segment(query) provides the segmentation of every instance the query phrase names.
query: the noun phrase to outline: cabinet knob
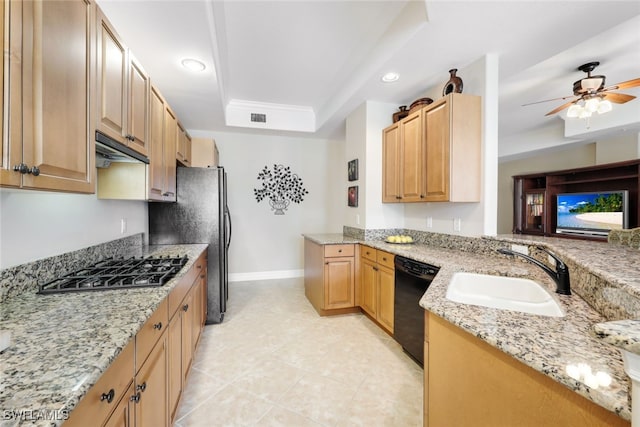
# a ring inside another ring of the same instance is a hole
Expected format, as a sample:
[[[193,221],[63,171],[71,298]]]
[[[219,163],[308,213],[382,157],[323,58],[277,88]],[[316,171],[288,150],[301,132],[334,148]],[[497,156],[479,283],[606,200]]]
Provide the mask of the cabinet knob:
[[[130,397],[130,401],[137,403],[140,401],[141,394],[139,393],[141,392],[137,392],[136,394]]]
[[[421,194],[420,197],[421,198],[425,198],[425,195]]]
[[[40,171],[38,167],[37,166],[33,166],[28,172],[34,176],[36,176],[40,175]]]
[[[162,328],[162,322],[159,322],[153,325],[153,329],[161,330]]]
[[[183,311],[186,312],[188,311],[189,307],[188,303],[187,305],[186,303],[182,308]]]
[[[396,196],[396,199],[400,200],[401,198],[401,196]]]
[[[23,163],[21,163],[17,165],[14,165],[13,170],[22,173],[20,174],[25,174],[29,173],[29,169],[27,165]]]
[[[342,249],[340,249],[339,248],[338,253],[342,253]]]
[[[387,261],[386,257],[381,258],[384,259],[382,260],[386,262]]]
[[[108,393],[102,393],[100,399],[102,401],[107,401],[107,403],[111,403],[113,401],[115,394],[115,393],[114,389],[110,389]]]
[[[138,384],[136,387],[136,391],[143,392],[146,390],[146,382],[141,383],[143,384]]]

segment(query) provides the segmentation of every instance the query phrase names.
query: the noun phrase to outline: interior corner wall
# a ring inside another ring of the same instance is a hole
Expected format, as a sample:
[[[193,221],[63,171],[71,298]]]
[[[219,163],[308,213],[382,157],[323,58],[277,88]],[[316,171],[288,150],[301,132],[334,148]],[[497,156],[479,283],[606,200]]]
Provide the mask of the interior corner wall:
[[[228,204],[233,225],[232,238],[229,250],[229,272],[231,281],[302,276],[303,272],[303,233],[313,233],[342,232],[341,214],[337,209],[345,203],[346,195],[340,191],[336,191],[334,177],[337,165],[346,170],[343,164],[344,142],[302,137],[225,132],[205,132],[189,131],[193,136],[214,138],[219,149],[220,163],[227,172]],[[265,166],[270,170],[275,163],[287,166],[302,179],[303,185],[308,191],[301,203],[291,203],[282,215],[275,215],[267,199],[257,202],[253,190],[262,187],[257,175]]]
[[[0,192],[0,269],[22,264],[140,233],[148,234],[148,206],[146,201],[99,200],[95,194],[75,194],[2,188]],[[121,233],[121,221],[126,218],[126,231]]]
[[[366,224],[366,204],[368,199],[367,192],[369,188],[367,174],[366,141],[366,103],[364,103],[350,113],[346,120],[344,162],[339,164],[343,165],[343,172],[339,169],[337,174],[341,179],[338,189],[344,193],[344,202],[341,204],[342,208],[344,224],[348,226],[359,228],[365,228]],[[358,180],[353,182],[348,182],[347,165],[345,163],[354,159],[358,159]],[[347,189],[351,186],[358,186],[358,207],[351,207],[347,205]]]
[[[458,75],[463,79],[464,87],[463,93],[481,96],[483,113],[482,120],[482,193],[480,203],[408,203],[405,207],[405,227],[418,230],[469,236],[491,235],[496,233],[498,217],[497,208],[497,184],[498,180],[497,169],[498,138],[497,131],[498,91],[497,87],[498,77],[498,55],[486,55],[473,63],[459,70]],[[443,81],[441,85],[437,85],[422,95],[436,99],[441,97],[442,88],[447,81]],[[456,218],[460,219],[461,227],[460,231],[455,231],[453,225]],[[432,228],[427,228],[427,218],[432,218]]]

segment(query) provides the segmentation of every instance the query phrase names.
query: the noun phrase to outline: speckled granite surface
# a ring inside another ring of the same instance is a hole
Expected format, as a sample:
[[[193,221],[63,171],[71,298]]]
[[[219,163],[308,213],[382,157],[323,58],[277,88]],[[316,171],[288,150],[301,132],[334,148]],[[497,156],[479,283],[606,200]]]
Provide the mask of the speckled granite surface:
[[[341,244],[360,243],[361,240],[341,234],[335,233],[330,234],[304,234],[303,236],[308,239],[318,244],[324,245],[329,244]]]
[[[636,319],[630,319],[596,324],[594,327],[595,333],[606,342],[620,348],[636,354],[640,354],[640,320]]]
[[[82,397],[108,367],[162,301],[190,268],[207,245],[133,246],[127,249],[121,248],[120,254],[125,257],[155,255],[188,256],[189,261],[174,278],[162,287],[43,295],[37,295],[33,288],[0,304],[0,329],[12,331],[11,346],[0,354],[0,411],[64,411],[73,409]],[[54,421],[41,420],[33,422],[24,420],[16,424],[14,420],[4,420],[11,425],[49,426],[62,424],[62,420]]]
[[[139,233],[125,238],[119,239],[60,255],[50,257],[25,264],[0,270],[0,303],[27,290],[37,289],[38,285],[46,283],[60,276],[88,266],[109,257],[119,256],[123,252],[143,245],[143,234]]]
[[[633,292],[640,292],[640,286],[634,285],[640,277],[635,258],[629,258],[625,248],[608,246],[604,243],[542,238],[528,239],[532,236],[501,236],[489,238],[468,238],[402,230],[402,234],[409,234],[421,243],[406,245],[390,244],[380,240],[365,240],[361,243],[399,255],[441,267],[440,271],[420,302],[422,306],[452,323],[583,396],[628,420],[631,415],[629,390],[630,381],[624,371],[622,358],[619,351],[595,335],[593,326],[611,319],[590,305],[591,301],[578,297],[555,294],[555,283],[540,269],[530,264],[497,254],[494,249],[514,243],[525,245],[543,245],[555,252],[568,263],[572,276],[572,288],[591,295],[593,301],[617,289],[616,304],[624,304],[621,300],[627,299],[626,287],[634,288]],[[530,278],[544,285],[552,296],[561,306],[565,314],[564,318],[554,318],[456,303],[445,298],[446,292],[451,276],[457,271],[467,271],[488,274]],[[605,304],[600,307],[607,314],[624,315],[623,311],[612,309]],[[610,378],[611,382],[607,385],[593,382],[598,371],[601,377]],[[609,266],[603,278],[599,275],[604,266]],[[317,242],[323,242],[322,235],[313,235]],[[619,288],[607,284],[610,278]],[[588,283],[581,283],[594,278],[599,279]],[[381,238],[391,233],[381,232]],[[335,236],[327,241],[335,241]]]

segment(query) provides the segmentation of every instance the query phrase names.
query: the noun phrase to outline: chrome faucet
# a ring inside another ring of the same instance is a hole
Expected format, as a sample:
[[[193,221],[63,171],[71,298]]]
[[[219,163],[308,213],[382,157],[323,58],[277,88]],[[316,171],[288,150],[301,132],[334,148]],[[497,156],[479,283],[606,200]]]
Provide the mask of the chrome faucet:
[[[506,255],[515,256],[519,256],[543,269],[555,282],[557,286],[556,292],[565,295],[571,295],[570,286],[570,280],[569,271],[566,265],[557,256],[546,249],[541,247],[536,248],[546,253],[554,259],[556,263],[556,269],[555,271],[533,257],[508,249],[503,248],[497,249],[498,252]]]

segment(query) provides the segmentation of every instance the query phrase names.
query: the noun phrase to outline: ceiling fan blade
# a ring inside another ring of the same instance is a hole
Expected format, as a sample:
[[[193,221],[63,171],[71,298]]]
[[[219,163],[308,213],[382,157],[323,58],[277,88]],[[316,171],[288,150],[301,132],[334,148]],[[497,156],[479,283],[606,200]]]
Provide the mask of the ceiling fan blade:
[[[606,93],[602,95],[604,95],[604,99],[606,99],[610,101],[615,103],[622,104],[632,100],[636,98],[635,96],[625,94],[617,93]]]
[[[634,79],[623,82],[604,88],[603,91],[614,90],[618,90],[630,88],[640,86],[640,78],[635,78],[637,79]]]
[[[561,97],[552,99],[542,100],[544,101],[539,101],[523,104],[521,105],[523,106],[527,106],[542,103],[553,101],[569,99],[574,97],[574,95],[570,95],[570,96]]]
[[[545,116],[547,116],[555,114],[564,109],[567,108],[577,101],[577,99],[575,100],[573,100],[560,106],[546,114]]]

